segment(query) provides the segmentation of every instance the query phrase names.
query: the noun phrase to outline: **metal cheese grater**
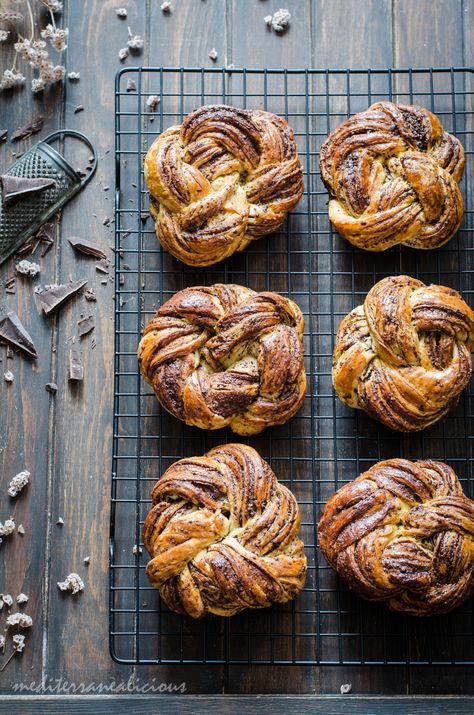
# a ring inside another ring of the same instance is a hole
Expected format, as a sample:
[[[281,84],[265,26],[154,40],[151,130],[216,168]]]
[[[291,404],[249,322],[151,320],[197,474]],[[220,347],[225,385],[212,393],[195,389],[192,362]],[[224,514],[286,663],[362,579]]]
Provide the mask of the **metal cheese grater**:
[[[0,200],[0,264],[20,247],[25,240],[32,235],[76,194],[93,177],[97,164],[96,151],[87,137],[79,132],[71,130],[60,130],[51,134],[44,140],[32,147],[5,172],[8,175],[29,178],[50,178],[55,180],[55,184],[46,190],[26,197],[12,205],[5,207]],[[90,149],[93,157],[90,170],[85,178],[81,178],[65,158],[54,149],[50,144],[61,137],[73,137],[85,143]]]

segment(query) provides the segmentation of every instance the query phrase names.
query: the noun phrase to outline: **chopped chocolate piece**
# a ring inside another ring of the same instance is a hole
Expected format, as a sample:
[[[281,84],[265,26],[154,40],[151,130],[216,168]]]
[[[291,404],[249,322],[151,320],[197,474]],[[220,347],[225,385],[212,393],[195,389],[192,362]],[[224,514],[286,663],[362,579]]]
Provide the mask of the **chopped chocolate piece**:
[[[107,285],[108,282],[106,278],[105,280],[102,280],[101,283],[103,285]]]
[[[91,343],[91,347],[92,351],[96,346],[96,343],[95,338],[92,338]]]
[[[91,557],[87,556],[85,557],[84,557],[83,561],[86,566],[90,565],[90,558]]]
[[[56,185],[56,181],[47,177],[39,178],[30,178],[13,176],[8,174],[0,177],[0,181],[2,188],[2,197],[4,206],[9,206],[28,195],[35,194],[52,187]]]
[[[44,122],[43,117],[40,116],[35,119],[29,123],[19,128],[13,133],[11,137],[11,141],[17,141],[28,137],[37,132],[41,130]]]
[[[93,256],[100,259],[106,259],[106,254],[99,247],[85,240],[78,237],[69,237],[68,240],[74,249],[86,255]]]
[[[76,348],[71,348],[69,358],[69,380],[74,381],[83,381],[84,371],[83,366],[80,358],[79,353]]]
[[[84,106],[82,105],[77,105],[74,109],[74,113],[78,113],[84,110]]]
[[[59,517],[56,523],[58,526],[62,526],[64,525],[64,521],[62,517]]]
[[[9,346],[7,346],[6,353],[6,358],[9,359],[13,360],[14,358],[14,353],[13,349]]]
[[[4,374],[4,378],[5,382],[10,383],[12,383],[14,380],[14,376],[12,372],[8,370]]]
[[[15,312],[9,311],[5,317],[0,322],[0,338],[8,344],[22,351],[33,358],[37,358],[37,351],[30,336],[22,324]]]
[[[43,242],[53,243],[55,238],[55,225],[53,222],[49,222],[42,225],[36,234],[36,238]]]
[[[92,331],[95,327],[94,317],[91,315],[86,317],[79,320],[77,324],[78,326],[78,333],[79,337],[83,337]]]
[[[25,533],[25,529],[23,525],[21,524],[19,524],[17,528],[17,532],[22,535],[26,534]]]
[[[39,243],[39,239],[35,236],[32,236],[28,238],[16,252],[17,255],[20,256],[26,255],[30,253],[34,253]]]
[[[92,289],[87,289],[84,294],[85,299],[90,302],[96,302],[97,298],[95,291]]]
[[[123,263],[122,266],[123,270],[131,270],[131,268],[129,264],[127,263]]]
[[[147,213],[141,213],[140,218],[143,224],[145,224],[149,218],[149,214]]]
[[[57,392],[58,388],[58,385],[55,383],[49,382],[51,383],[46,383],[45,388],[48,392],[53,393],[53,394]]]
[[[4,129],[0,130],[0,142],[2,142],[6,141],[7,137],[8,130]]]
[[[87,280],[80,280],[78,281],[71,281],[66,284],[52,286],[49,288],[41,291],[37,291],[37,295],[40,303],[46,315],[50,315],[76,294],[83,286],[87,284]]]
[[[125,277],[122,273],[119,277],[119,284],[120,286],[124,286],[125,284]]]
[[[96,270],[103,273],[108,274],[109,272],[109,262],[104,258],[96,263]]]
[[[86,172],[81,169],[76,169],[75,174],[81,179],[85,178],[87,174]]]
[[[109,217],[105,217],[103,221],[103,225],[106,226],[108,226],[111,222],[111,218]]]

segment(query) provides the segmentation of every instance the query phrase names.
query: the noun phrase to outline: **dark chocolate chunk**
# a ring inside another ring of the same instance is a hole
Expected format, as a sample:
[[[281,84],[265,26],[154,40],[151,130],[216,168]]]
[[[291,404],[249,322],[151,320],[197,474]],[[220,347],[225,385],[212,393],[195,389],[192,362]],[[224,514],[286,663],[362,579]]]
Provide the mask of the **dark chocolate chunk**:
[[[78,237],[69,237],[68,240],[74,249],[86,255],[93,256],[100,259],[106,259],[106,254],[99,247],[85,240]]]
[[[38,291],[37,294],[39,301],[46,315],[52,314],[54,312],[77,293],[87,282],[87,280],[83,280],[79,281],[70,281],[69,283],[55,286],[43,291]]]
[[[46,383],[45,388],[48,392],[53,393],[53,394],[57,392],[58,388],[57,384],[52,382],[48,383]]]
[[[9,311],[5,317],[0,320],[0,338],[9,345],[22,351],[33,358],[37,358],[37,351],[30,336],[22,324],[15,312]]]
[[[9,131],[5,129],[1,129],[0,132],[0,142],[2,142],[6,141],[8,132]]]
[[[136,91],[136,83],[132,78],[128,78],[127,80],[126,91],[128,92],[132,91]]]
[[[84,294],[85,299],[90,302],[96,302],[97,298],[95,291],[92,289],[87,289]]]
[[[94,317],[91,315],[86,317],[79,320],[77,324],[78,326],[78,333],[79,337],[83,337],[92,331],[95,327]]]
[[[74,113],[78,113],[84,110],[84,106],[82,105],[76,105],[74,109]]]
[[[107,260],[106,259],[102,259],[96,263],[96,270],[103,273],[108,274],[109,272],[109,264]]]
[[[28,238],[16,252],[17,256],[22,256],[27,255],[35,251],[39,243],[39,239],[35,236],[32,236]]]
[[[82,381],[84,376],[84,371],[83,367],[78,350],[76,348],[72,347],[70,351],[69,358],[69,380],[76,381]]]
[[[146,223],[150,216],[148,213],[141,213],[140,218],[142,222],[142,224],[146,224]]]
[[[35,178],[18,177],[6,174],[0,177],[0,181],[2,188],[2,200],[4,205],[8,206],[25,197],[33,194],[34,195],[55,185],[56,181],[47,177]]]
[[[13,141],[17,141],[28,137],[37,132],[41,130],[44,122],[43,117],[40,116],[35,119],[29,123],[19,128],[12,134],[11,139]]]

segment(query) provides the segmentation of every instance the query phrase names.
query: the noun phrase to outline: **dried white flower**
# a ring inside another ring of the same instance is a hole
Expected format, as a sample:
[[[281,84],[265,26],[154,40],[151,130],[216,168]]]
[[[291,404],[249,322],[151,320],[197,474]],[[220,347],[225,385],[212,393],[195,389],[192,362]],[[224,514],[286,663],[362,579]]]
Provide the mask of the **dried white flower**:
[[[290,13],[287,9],[281,8],[272,15],[274,16],[269,15],[264,17],[264,20],[267,25],[271,25],[272,29],[276,32],[283,32],[285,28],[288,24],[291,17]]]
[[[69,72],[67,76],[69,80],[79,80],[80,78],[80,72]]]
[[[60,65],[58,65],[53,68],[53,81],[55,82],[63,80],[65,76],[65,67]]]
[[[139,35],[135,35],[134,36],[129,27],[128,30],[128,39],[127,43],[130,48],[133,49],[140,49],[142,48],[144,43],[143,38]]]
[[[341,684],[340,689],[341,696],[342,695],[348,694],[351,692],[352,688],[352,684],[350,683],[344,683],[346,684]]]
[[[161,98],[156,95],[152,95],[147,98],[146,102],[146,106],[148,107],[150,111],[155,111],[159,104],[161,100],[159,99]]]
[[[118,55],[118,56],[121,62],[122,61],[128,57],[129,53],[129,52],[128,48],[123,48],[119,50]]]
[[[16,497],[27,484],[31,475],[28,470],[23,470],[23,471],[14,476],[10,482],[8,490],[8,494],[12,497]]]
[[[9,608],[12,606],[13,602],[13,597],[9,594],[0,594],[0,611],[4,604]]]
[[[16,22],[16,21],[20,22],[24,20],[24,16],[21,12],[13,11],[1,11],[0,14],[0,20],[3,20],[12,22]]]
[[[127,16],[127,9],[125,8],[117,8],[115,11],[117,16],[121,18],[126,18]]]
[[[43,5],[54,13],[62,10],[62,1],[60,0],[39,0]]]
[[[31,616],[24,613],[19,612],[15,612],[7,617],[6,624],[8,627],[17,625],[23,628],[28,628],[32,626],[33,622]]]
[[[65,581],[61,582],[57,582],[59,589],[63,591],[71,591],[73,595],[76,594],[84,589],[84,584],[80,576],[76,573],[72,572],[66,577]]]
[[[34,93],[38,93],[44,90],[45,86],[45,82],[44,79],[40,78],[33,78],[31,82],[31,88]]]
[[[22,274],[29,277],[34,277],[40,272],[40,268],[39,264],[32,262],[25,259],[16,264],[15,269],[18,273]]]
[[[21,524],[19,524],[17,528],[17,532],[22,535],[26,534],[25,533],[25,530],[23,525]]]
[[[26,78],[23,74],[12,69],[4,70],[3,75],[0,81],[0,89],[9,89],[20,85],[24,83]]]
[[[60,52],[67,48],[67,44],[66,44],[69,32],[67,28],[59,28],[55,27],[51,24],[48,24],[45,29],[40,32],[42,39],[49,39],[51,44],[53,48]]]
[[[17,595],[16,600],[17,603],[20,604],[26,603],[29,600],[27,595],[23,593],[21,593]]]
[[[0,635],[0,648],[2,651],[5,647],[5,637],[4,635]]]
[[[215,48],[212,48],[208,55],[211,60],[214,61],[217,59],[218,55],[218,54]]]
[[[11,518],[6,520],[3,524],[0,521],[0,536],[7,536],[13,533],[15,529],[15,522]],[[3,600],[5,601],[5,597]]]
[[[15,651],[18,652],[22,652],[24,648],[25,644],[25,635],[15,634],[12,638],[13,646]]]
[[[0,42],[3,42],[7,40],[10,33],[8,30],[0,29]]]
[[[10,383],[12,383],[14,380],[14,374],[9,370],[7,370],[4,374],[4,378],[5,382]]]
[[[171,13],[172,9],[171,2],[167,1],[164,1],[160,6],[161,9],[163,13],[167,14]]]

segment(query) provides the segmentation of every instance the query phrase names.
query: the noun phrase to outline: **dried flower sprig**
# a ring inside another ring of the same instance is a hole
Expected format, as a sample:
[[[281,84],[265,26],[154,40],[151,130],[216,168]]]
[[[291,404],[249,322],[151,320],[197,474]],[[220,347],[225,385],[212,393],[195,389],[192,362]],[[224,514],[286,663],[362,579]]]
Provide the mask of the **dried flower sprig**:
[[[12,638],[13,650],[9,657],[5,662],[0,669],[0,672],[2,672],[15,655],[22,652],[25,646],[25,636],[20,634],[15,634]]]
[[[28,483],[31,476],[30,472],[27,470],[23,470],[13,477],[9,484],[8,491],[9,496],[16,497],[21,491]]]
[[[61,582],[57,582],[58,588],[62,591],[70,591],[73,595],[78,593],[84,590],[84,584],[80,576],[77,573],[73,572],[66,577],[65,581]]]

